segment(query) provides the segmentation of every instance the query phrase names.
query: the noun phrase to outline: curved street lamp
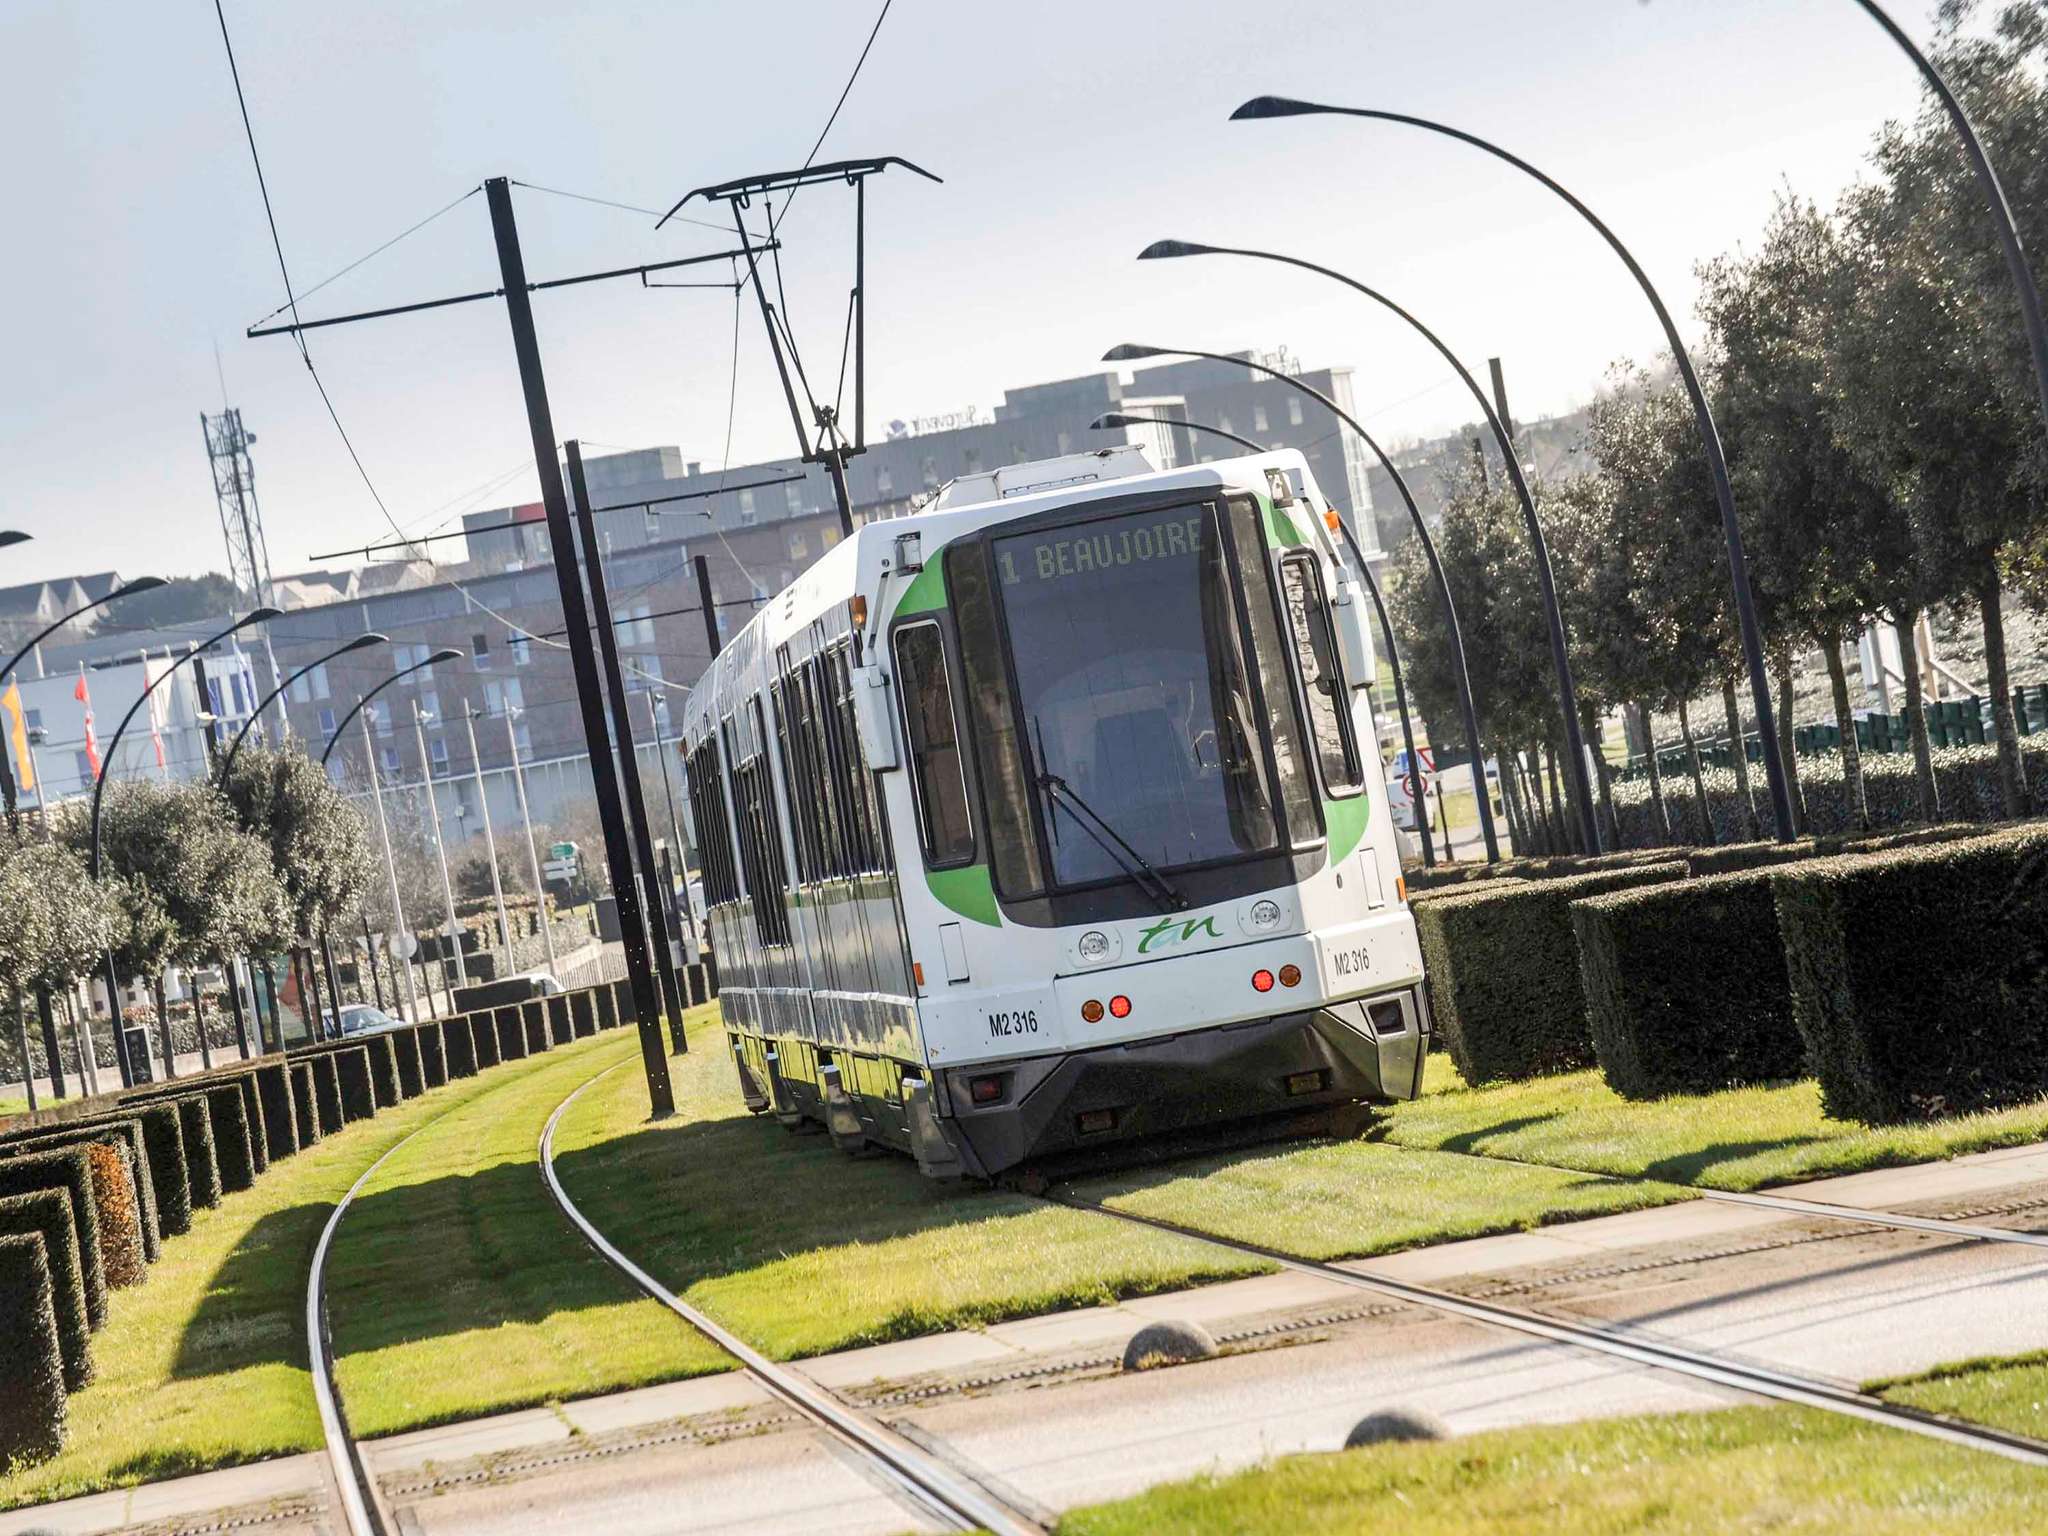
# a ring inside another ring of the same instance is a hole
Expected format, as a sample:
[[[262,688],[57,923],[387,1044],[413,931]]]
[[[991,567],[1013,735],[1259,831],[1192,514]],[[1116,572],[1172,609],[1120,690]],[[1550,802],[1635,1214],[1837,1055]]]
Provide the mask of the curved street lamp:
[[[32,535],[24,532],[12,530],[0,530],[0,548],[8,547],[31,540]]]
[[[1963,145],[1998,234],[2007,271],[2018,298],[2031,354],[2044,419],[2048,419],[2048,323],[2044,323],[2042,301],[2011,212],[2005,193],[1969,116],[1938,69],[1876,0],[1855,0],[1911,59],[1942,105]]]
[[[1418,761],[1403,678],[1389,618],[1379,586],[1348,525],[1339,518],[1339,529],[1360,570],[1373,604],[1386,648],[1406,755],[1412,774]],[[1099,416],[1090,423],[1091,430],[1106,430],[1144,424],[1180,429],[1192,435],[1202,434],[1220,437],[1259,454],[1270,450],[1250,439],[1220,427],[1194,421],[1110,411]],[[1417,816],[1425,867],[1435,867],[1436,860],[1427,814]]]
[[[280,609],[260,606],[198,645],[190,648],[152,681],[148,681],[138,697],[123,716],[108,743],[101,771],[95,781],[90,814],[90,878],[97,883],[102,877],[101,823],[105,783],[113,769],[123,734],[153,693],[182,667],[208,649],[248,627],[280,616]],[[111,1020],[114,1028],[117,1060],[125,1082],[132,1087],[134,1080],[120,1008],[118,975],[111,949],[106,955],[106,974]],[[145,578],[153,586],[162,586],[161,579]]]
[[[1404,477],[1391,459],[1355,417],[1301,379],[1251,359],[1186,348],[1164,348],[1125,343],[1111,349],[1102,357],[1105,362],[1132,361],[1162,355],[1188,356],[1238,366],[1278,381],[1316,400],[1359,437],[1390,476],[1410,516],[1436,584],[1451,645],[1453,668],[1467,741],[1475,764],[1484,760],[1460,626],[1454,602],[1434,542]],[[1486,796],[1479,795],[1478,812],[1488,862],[1498,862],[1500,855],[1491,807]]]
[[[1308,115],[1341,115],[1398,123],[1441,134],[1478,148],[1530,176],[1557,195],[1592,225],[1630,271],[1655,312],[1691,402],[1705,449],[1722,520],[1740,633],[1773,810],[1775,837],[1782,842],[1794,837],[1788,777],[1776,734],[1768,673],[1724,451],[1701,382],[1666,305],[1634,255],[1591,209],[1557,181],[1506,149],[1466,131],[1433,120],[1381,110],[1332,106],[1266,95],[1245,102],[1232,113],[1232,120]],[[1890,20],[1865,0],[1858,0],[1888,25]],[[2038,323],[2038,308],[2030,325]],[[2043,355],[2037,342],[2037,362]],[[1904,40],[1893,26],[1894,38]]]
[[[361,635],[292,673],[267,694],[251,712],[250,717],[240,729],[222,758],[216,773],[216,782],[224,783],[237,753],[266,708],[295,683],[317,668],[343,655],[374,646],[388,643],[388,636],[373,632]]]
[[[1586,852],[1598,853],[1600,844],[1566,636],[1556,594],[1546,538],[1524,473],[1508,430],[1474,376],[1440,337],[1408,310],[1383,293],[1336,270],[1305,259],[1254,248],[1214,246],[1172,239],[1155,241],[1138,254],[1141,261],[1218,254],[1243,256],[1292,266],[1326,276],[1375,301],[1406,322],[1435,349],[1468,389],[1495,439],[1508,476],[1522,508],[1538,578],[1552,656],[1569,767],[1568,778]]]
[[[423,660],[396,672],[359,697],[357,703],[338,723],[319,759],[323,769],[351,723],[379,693],[411,674],[437,664],[458,659],[462,653],[454,648],[442,648]]]

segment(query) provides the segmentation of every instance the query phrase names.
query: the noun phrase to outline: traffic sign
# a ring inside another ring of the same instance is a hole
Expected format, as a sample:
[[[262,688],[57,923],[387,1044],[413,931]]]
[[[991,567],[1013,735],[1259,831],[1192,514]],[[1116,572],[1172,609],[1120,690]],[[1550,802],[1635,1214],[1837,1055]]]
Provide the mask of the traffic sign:
[[[578,851],[578,845],[570,840],[551,844],[549,849],[550,859],[558,861],[575,861]]]

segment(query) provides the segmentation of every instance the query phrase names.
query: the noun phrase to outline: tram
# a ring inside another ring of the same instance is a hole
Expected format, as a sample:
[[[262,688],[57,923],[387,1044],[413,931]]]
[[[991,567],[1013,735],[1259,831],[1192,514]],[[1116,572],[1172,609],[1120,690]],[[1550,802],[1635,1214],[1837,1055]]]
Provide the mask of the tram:
[[[1303,1108],[1414,1097],[1430,1035],[1420,961],[1365,688],[1375,669],[1362,589],[1304,457],[1289,449],[1156,472],[1137,447],[1122,446],[963,477],[917,514],[858,528],[761,609],[716,658],[683,710],[687,789],[720,974],[722,1020],[747,1105],[793,1126],[815,1120],[848,1150],[875,1143],[910,1153],[932,1177],[986,1177],[1060,1153]]]

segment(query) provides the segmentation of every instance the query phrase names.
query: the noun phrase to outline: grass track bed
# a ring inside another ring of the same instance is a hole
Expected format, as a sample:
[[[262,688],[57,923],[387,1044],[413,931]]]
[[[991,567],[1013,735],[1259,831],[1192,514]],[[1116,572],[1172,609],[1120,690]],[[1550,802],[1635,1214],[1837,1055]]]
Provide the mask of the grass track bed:
[[[383,1166],[350,1207],[328,1258],[328,1307],[340,1386],[354,1430],[365,1437],[731,1368],[729,1358],[615,1272],[562,1216],[544,1187],[537,1165],[537,1138],[555,1106],[594,1074],[616,1062],[645,1107],[636,1033],[626,1030],[602,1035],[485,1077],[486,1089],[424,1131]]]
[[[692,1012],[692,1055],[673,1064],[678,1114],[667,1123],[647,1124],[645,1086],[630,1067],[610,1075],[579,1099],[556,1133],[557,1170],[572,1199],[599,1228],[658,1279],[772,1356],[790,1358],[1086,1305],[1259,1271],[1264,1267],[1213,1247],[993,1190],[931,1184],[906,1157],[846,1159],[822,1135],[792,1134],[745,1112],[714,1009]]]
[[[1499,1531],[1524,1536],[1718,1536],[1725,1532],[1795,1531],[1800,1536],[2002,1536],[2039,1527],[2048,1513],[2048,1484],[2037,1471],[1983,1453],[1812,1410],[1747,1407],[1497,1431],[1436,1443],[1381,1446],[1358,1451],[1289,1457],[1234,1475],[1168,1484],[1127,1500],[1071,1512],[1058,1523],[1059,1536],[1241,1536],[1267,1532],[1301,1536],[1397,1530],[1404,1536],[1460,1536]]]
[[[334,1203],[376,1158],[419,1125],[495,1090],[500,1080],[489,1075],[465,1080],[356,1123],[272,1167],[252,1189],[194,1214],[191,1232],[168,1242],[146,1285],[115,1293],[107,1326],[93,1338],[96,1379],[69,1399],[69,1443],[55,1458],[0,1478],[0,1509],[318,1448],[322,1441],[311,1390],[303,1329],[304,1287],[313,1247]],[[422,1254],[421,1275],[430,1276],[431,1255]]]
[[[1829,1119],[1821,1111],[1817,1084],[1808,1081],[1641,1102],[1624,1100],[1594,1070],[1472,1089],[1464,1085],[1447,1058],[1430,1059],[1423,1097],[1386,1111],[1383,1139],[1407,1148],[1473,1153],[1579,1171],[1656,1179],[1675,1184],[1743,1191],[1786,1182],[1924,1162],[2048,1139],[2048,1100],[1997,1111],[1914,1125],[1872,1126]]]
[[[2029,1353],[1960,1362],[1911,1376],[1869,1383],[1868,1388],[1892,1402],[2048,1440],[2048,1349]]]

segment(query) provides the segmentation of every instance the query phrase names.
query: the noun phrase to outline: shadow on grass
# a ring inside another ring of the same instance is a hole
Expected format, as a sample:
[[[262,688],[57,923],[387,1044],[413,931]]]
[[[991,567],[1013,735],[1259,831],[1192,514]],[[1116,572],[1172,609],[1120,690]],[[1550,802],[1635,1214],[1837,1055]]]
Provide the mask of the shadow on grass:
[[[1775,1138],[1715,1143],[1658,1160],[1645,1166],[1640,1177],[1682,1185],[1696,1184],[1705,1171],[1718,1165],[1788,1148],[1822,1143],[1829,1138],[1807,1134]]]
[[[1551,1111],[1546,1113],[1509,1118],[1484,1127],[1480,1127],[1445,1138],[1436,1145],[1438,1150],[1466,1154],[1474,1153],[1482,1142],[1493,1138],[1511,1135],[1562,1118],[1562,1111]]]

